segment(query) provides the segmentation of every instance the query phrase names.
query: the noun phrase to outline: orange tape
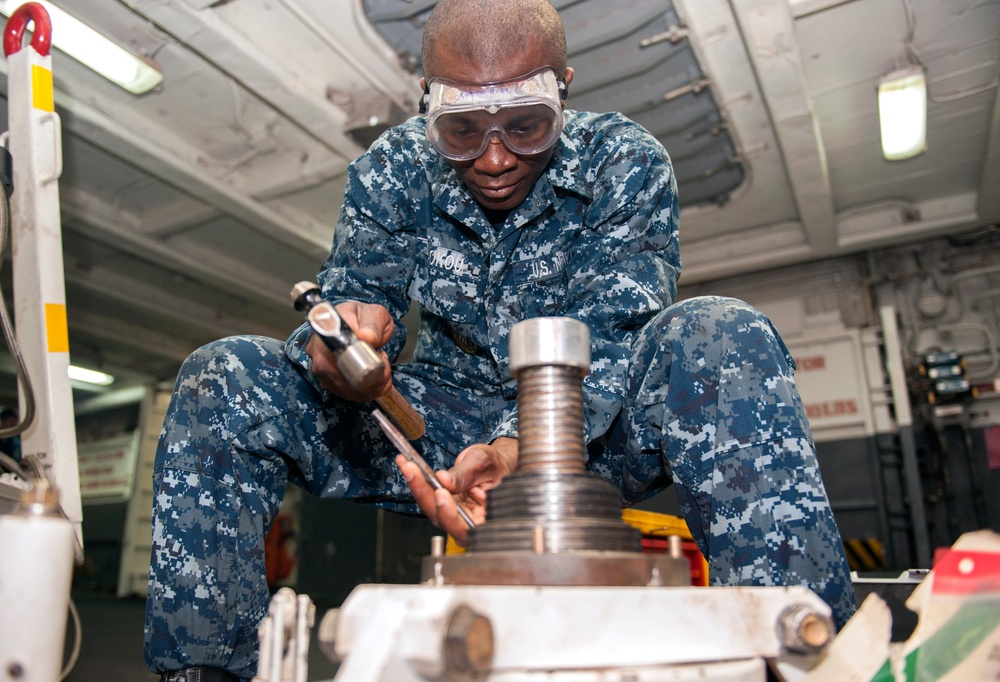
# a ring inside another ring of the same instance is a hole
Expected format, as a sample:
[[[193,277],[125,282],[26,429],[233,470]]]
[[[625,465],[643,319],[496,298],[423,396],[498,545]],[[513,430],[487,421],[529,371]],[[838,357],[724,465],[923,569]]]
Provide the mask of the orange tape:
[[[65,304],[47,304],[45,306],[45,317],[47,338],[48,352],[52,353],[61,352],[69,352],[68,327]]]
[[[48,112],[54,112],[53,78],[51,70],[47,69],[36,64],[32,64],[32,88],[33,106],[37,109]]]

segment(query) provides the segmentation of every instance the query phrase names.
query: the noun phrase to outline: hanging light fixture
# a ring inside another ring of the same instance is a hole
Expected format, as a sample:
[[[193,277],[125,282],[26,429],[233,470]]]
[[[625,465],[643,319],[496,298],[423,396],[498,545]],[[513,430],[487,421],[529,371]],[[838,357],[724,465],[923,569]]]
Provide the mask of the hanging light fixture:
[[[32,0],[42,6],[48,12],[52,25],[52,45],[61,51],[133,94],[142,94],[157,86],[163,79],[162,74],[148,61],[134,55],[66,12],[45,0]],[[24,4],[24,0],[1,0],[0,13],[8,17],[20,6]]]
[[[101,386],[107,386],[114,382],[115,378],[109,374],[95,370],[88,369],[73,365],[68,366],[68,372],[70,379],[90,384]]]
[[[883,155],[887,160],[900,160],[910,158],[926,151],[926,107],[927,99],[926,76],[923,66],[911,65],[887,74],[879,81],[878,98],[881,140]]]

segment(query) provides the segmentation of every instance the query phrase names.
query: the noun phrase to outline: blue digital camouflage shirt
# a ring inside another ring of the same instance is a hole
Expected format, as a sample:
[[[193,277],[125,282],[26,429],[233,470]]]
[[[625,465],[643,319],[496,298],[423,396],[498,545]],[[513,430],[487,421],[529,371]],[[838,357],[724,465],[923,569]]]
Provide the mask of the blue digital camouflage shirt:
[[[508,334],[514,323],[536,316],[570,316],[586,323],[591,333],[592,369],[584,381],[588,471],[618,486],[624,505],[644,499],[674,481],[682,513],[709,566],[712,585],[807,585],[831,605],[839,626],[854,612],[854,594],[838,530],[822,483],[806,416],[792,378],[794,365],[771,322],[743,302],[721,297],[696,297],[672,305],[679,269],[677,188],[666,152],[650,134],[620,115],[566,112],[566,126],[547,168],[521,206],[494,228],[444,157],[429,148],[420,117],[388,131],[351,167],[331,253],[319,276],[324,297],[334,303],[351,299],[385,306],[396,320],[396,332],[385,350],[395,358],[406,341],[402,318],[413,300],[420,305],[421,321],[413,362],[394,366],[394,384],[427,421],[427,434],[414,444],[434,469],[449,468],[465,446],[517,434],[516,383],[509,377]],[[248,680],[256,670],[258,624],[268,608],[263,541],[289,479],[319,496],[347,498],[400,511],[417,511],[393,457],[396,451],[368,417],[369,405],[342,400],[320,390],[304,348],[311,331],[303,324],[286,343],[259,336],[232,336],[203,346],[189,356],[180,371],[155,458],[150,590],[147,600],[146,659],[156,672],[198,665],[224,668]]]
[[[517,437],[516,384],[508,372],[508,331],[517,321],[540,316],[565,316],[584,321],[591,331],[592,363],[585,385],[588,442],[604,433],[622,408],[631,343],[641,326],[674,300],[680,265],[676,182],[666,150],[646,130],[620,115],[566,111],[566,124],[549,165],[525,201],[500,225],[492,226],[447,160],[429,147],[423,117],[413,118],[383,135],[367,153],[351,164],[332,250],[319,276],[324,298],[335,303],[351,300],[384,305],[396,321],[396,333],[384,349],[394,358],[404,346],[406,330],[400,321],[413,299],[421,308],[421,323],[414,358],[404,371],[447,386],[485,392],[501,392],[508,403],[489,441],[502,436]],[[310,361],[303,350],[310,331],[304,324],[290,338],[286,354],[307,369]]]

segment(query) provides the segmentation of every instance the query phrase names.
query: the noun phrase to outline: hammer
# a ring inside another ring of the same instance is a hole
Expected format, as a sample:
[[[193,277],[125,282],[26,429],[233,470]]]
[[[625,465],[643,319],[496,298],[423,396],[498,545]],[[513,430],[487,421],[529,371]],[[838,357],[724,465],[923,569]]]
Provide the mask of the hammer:
[[[336,356],[338,368],[347,381],[360,390],[370,390],[376,387],[381,380],[385,365],[382,357],[375,352],[369,344],[357,338],[353,331],[342,319],[331,304],[321,298],[320,288],[312,282],[303,281],[296,284],[291,291],[292,304],[296,310],[307,312],[307,319],[312,329]],[[408,440],[416,440],[426,432],[424,420],[392,385],[387,392],[374,399]]]

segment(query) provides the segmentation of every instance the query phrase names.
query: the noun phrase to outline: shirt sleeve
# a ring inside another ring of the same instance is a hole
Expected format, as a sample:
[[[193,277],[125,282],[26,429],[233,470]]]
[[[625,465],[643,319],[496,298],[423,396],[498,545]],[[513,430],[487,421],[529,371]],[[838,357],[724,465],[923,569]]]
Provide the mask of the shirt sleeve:
[[[399,139],[383,136],[368,152],[349,165],[344,201],[336,224],[331,251],[317,275],[323,298],[335,305],[350,300],[383,305],[396,322],[393,336],[383,348],[391,359],[395,359],[405,344],[406,330],[401,321],[409,306],[408,286],[413,273],[415,248],[414,217],[415,188],[407,187],[407,180],[392,171],[404,161],[407,168],[414,168],[413,153],[407,153]],[[286,345],[286,352],[292,360],[307,368],[311,365],[303,349],[312,331],[306,322],[292,334]],[[409,173],[412,178],[422,177],[422,172]]]
[[[594,191],[585,229],[572,247],[568,276],[567,307],[563,315],[587,323],[591,337],[591,369],[584,381],[584,399],[587,443],[605,434],[622,409],[628,385],[631,346],[637,332],[658,313],[674,301],[681,264],[678,237],[678,206],[676,182],[667,152],[654,138],[636,125],[607,131],[602,139],[595,139],[590,146],[603,150],[592,159],[587,171]],[[518,437],[516,406],[492,434],[491,441],[503,436]]]

